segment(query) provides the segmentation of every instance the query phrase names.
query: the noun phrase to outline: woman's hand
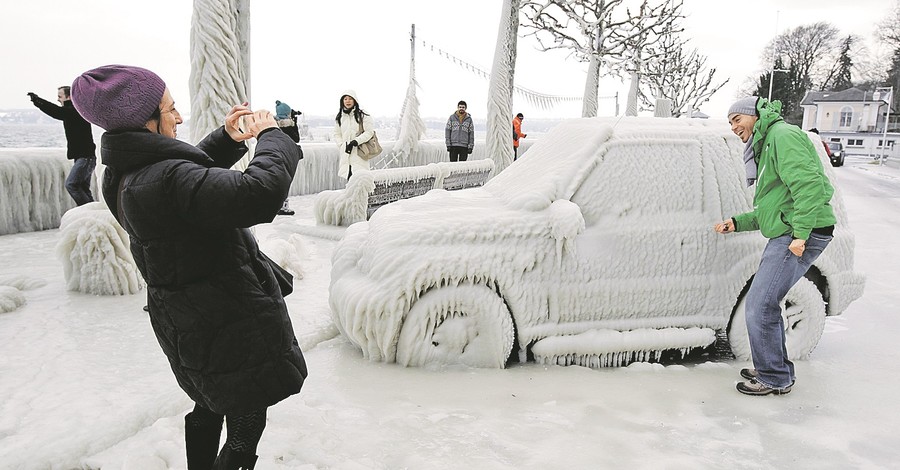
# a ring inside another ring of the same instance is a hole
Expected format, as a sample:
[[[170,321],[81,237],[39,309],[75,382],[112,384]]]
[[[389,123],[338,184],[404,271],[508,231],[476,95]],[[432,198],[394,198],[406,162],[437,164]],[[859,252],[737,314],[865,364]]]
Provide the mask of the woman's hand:
[[[240,127],[240,121],[243,116],[253,115],[253,113],[248,106],[249,102],[244,102],[243,104],[233,106],[226,116],[225,118],[224,127],[227,134],[236,142],[242,142],[254,136],[254,135],[249,132],[242,131]]]
[[[277,124],[271,112],[267,110],[260,110],[244,116],[244,125],[252,137],[257,137],[263,130],[271,128],[277,128]]]

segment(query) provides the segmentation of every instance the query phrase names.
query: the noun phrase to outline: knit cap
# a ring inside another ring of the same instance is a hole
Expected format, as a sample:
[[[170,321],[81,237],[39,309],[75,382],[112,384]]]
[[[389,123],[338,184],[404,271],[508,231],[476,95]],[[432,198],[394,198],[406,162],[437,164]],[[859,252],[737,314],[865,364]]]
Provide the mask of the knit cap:
[[[114,64],[99,67],[85,72],[75,79],[71,87],[71,99],[75,108],[84,119],[108,131],[127,129],[138,129],[143,127],[159,107],[166,87],[164,82],[157,74],[140,67]]]
[[[758,116],[756,105],[759,98],[755,96],[748,97],[737,100],[729,109],[727,115],[729,118],[734,114],[742,114],[752,116]]]

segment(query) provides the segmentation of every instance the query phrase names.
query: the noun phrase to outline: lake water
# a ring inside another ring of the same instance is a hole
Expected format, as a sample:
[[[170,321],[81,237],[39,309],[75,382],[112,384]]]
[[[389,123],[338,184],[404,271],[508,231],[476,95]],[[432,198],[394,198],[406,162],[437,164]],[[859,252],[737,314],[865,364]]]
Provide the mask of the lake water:
[[[19,148],[42,147],[66,147],[66,140],[62,123],[42,124],[20,124],[4,123],[0,125],[0,148]],[[95,133],[95,142],[99,142],[100,133]]]

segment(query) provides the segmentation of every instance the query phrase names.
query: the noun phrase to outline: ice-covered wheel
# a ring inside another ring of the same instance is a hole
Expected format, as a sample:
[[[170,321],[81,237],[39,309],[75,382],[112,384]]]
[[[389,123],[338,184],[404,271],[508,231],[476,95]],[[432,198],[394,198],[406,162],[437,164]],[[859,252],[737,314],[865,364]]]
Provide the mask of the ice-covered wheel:
[[[412,306],[401,327],[397,348],[397,363],[406,366],[422,366],[428,364],[462,364],[475,367],[504,368],[511,351],[515,333],[512,319],[508,307],[500,296],[487,286],[467,284],[434,289],[426,293]]]
[[[824,302],[822,296],[814,284],[806,278],[802,278],[788,293],[782,306],[788,355],[791,360],[806,358],[816,348],[824,329],[826,315]],[[751,356],[745,316],[745,296],[742,296],[735,310],[728,328],[728,338],[732,351],[736,358],[744,360],[749,360]]]

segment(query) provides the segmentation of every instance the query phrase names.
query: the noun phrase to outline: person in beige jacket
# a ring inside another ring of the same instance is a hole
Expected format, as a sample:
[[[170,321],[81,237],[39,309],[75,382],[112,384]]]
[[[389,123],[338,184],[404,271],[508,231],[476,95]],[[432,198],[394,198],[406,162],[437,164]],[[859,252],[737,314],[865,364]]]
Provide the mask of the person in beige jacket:
[[[374,136],[374,121],[370,115],[366,113],[360,108],[355,91],[347,90],[341,96],[340,109],[335,118],[334,141],[337,145],[341,156],[338,174],[343,178],[349,179],[354,173],[370,170],[369,161],[357,156],[358,144],[366,142]],[[360,122],[362,123],[363,130],[360,134]]]

